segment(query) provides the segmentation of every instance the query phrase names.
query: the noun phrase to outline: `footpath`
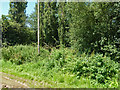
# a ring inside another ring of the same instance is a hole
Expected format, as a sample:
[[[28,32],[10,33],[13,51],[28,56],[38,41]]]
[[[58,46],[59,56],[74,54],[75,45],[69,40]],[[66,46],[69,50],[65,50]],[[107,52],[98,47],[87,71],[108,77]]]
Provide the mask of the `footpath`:
[[[0,88],[29,88],[29,86],[25,83],[26,81],[24,79],[16,77],[17,76],[7,74],[5,73],[0,72],[0,85],[1,83]]]

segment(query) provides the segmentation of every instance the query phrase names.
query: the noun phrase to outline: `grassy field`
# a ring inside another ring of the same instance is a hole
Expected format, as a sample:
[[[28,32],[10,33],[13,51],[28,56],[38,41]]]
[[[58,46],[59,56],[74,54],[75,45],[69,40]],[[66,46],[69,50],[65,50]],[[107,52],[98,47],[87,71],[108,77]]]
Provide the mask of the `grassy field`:
[[[22,45],[18,46],[3,48],[2,51],[2,60],[0,60],[0,63],[2,63],[2,72],[6,73],[27,79],[39,82],[43,82],[41,86],[43,87],[40,87],[40,85],[36,86],[31,86],[31,88],[40,88],[44,87],[55,88],[117,88],[118,86],[118,80],[117,82],[118,76],[118,64],[119,63],[115,62],[108,57],[102,57],[102,55],[92,53],[91,55],[86,54],[84,53],[80,55],[76,54],[77,53],[73,50],[68,48],[60,49],[55,49],[54,47],[50,53],[47,49],[41,48],[40,52],[41,52],[39,56],[37,53],[37,48],[32,46],[25,46]],[[44,86],[43,84],[44,82]]]

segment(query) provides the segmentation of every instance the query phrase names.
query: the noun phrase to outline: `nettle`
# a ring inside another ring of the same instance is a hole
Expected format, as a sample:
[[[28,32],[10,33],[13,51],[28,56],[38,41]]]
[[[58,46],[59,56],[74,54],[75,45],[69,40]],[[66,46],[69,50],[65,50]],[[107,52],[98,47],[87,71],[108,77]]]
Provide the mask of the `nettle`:
[[[80,78],[82,76],[88,77],[92,79],[96,79],[99,83],[104,83],[109,80],[112,80],[113,77],[116,78],[118,77],[118,63],[111,60],[110,59],[109,57],[102,57],[102,55],[97,55],[93,56],[84,58],[80,57],[80,61],[79,59],[76,63],[76,67],[74,68],[74,72],[78,74],[76,75]]]

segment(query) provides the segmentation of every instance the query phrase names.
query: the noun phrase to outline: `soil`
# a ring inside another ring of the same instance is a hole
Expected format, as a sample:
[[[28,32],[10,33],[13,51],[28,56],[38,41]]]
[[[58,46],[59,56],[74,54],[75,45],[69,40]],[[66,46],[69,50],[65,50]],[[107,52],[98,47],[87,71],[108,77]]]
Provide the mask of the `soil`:
[[[2,86],[0,88],[29,88],[28,85],[22,82],[18,81],[15,77],[15,76],[7,74],[0,72],[0,75],[2,80],[0,81],[2,81],[0,86]],[[18,77],[18,79],[19,79],[19,78]]]
[[[51,86],[51,84],[49,84],[43,81],[38,81],[26,79],[13,75],[6,73],[0,72],[0,89],[3,88],[50,88]]]

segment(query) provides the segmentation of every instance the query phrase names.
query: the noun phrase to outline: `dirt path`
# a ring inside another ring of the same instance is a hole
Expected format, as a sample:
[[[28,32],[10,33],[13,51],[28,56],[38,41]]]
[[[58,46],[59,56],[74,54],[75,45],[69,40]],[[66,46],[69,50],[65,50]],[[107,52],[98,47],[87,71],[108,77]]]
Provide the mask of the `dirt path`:
[[[0,73],[0,79],[1,83],[0,81],[1,86],[0,84],[0,89],[3,88],[50,88],[51,86],[51,84],[45,83],[47,82],[41,81],[40,82],[38,81],[32,80],[24,79],[20,77],[5,73],[1,72]]]
[[[23,84],[22,83],[15,80],[10,79],[7,77],[3,77],[2,80],[2,88],[27,88],[27,86]]]
[[[2,80],[0,81],[2,81],[0,86],[2,86],[0,88],[29,88],[27,84],[23,82],[17,80],[19,79],[21,79],[12,75],[7,74],[0,72],[0,75]]]

